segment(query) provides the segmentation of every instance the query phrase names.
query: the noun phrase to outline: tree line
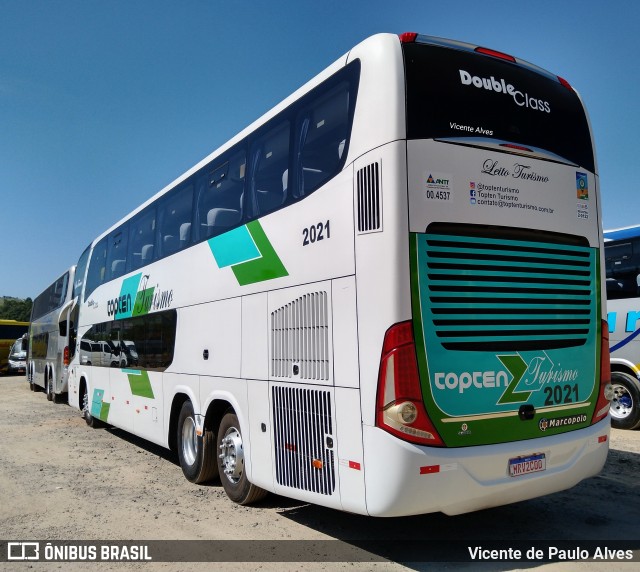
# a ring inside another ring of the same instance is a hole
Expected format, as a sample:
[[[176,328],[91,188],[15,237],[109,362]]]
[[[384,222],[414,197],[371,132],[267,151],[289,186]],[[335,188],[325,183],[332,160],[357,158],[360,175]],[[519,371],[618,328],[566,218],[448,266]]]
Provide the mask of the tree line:
[[[4,298],[0,298],[0,319],[9,319],[26,322],[30,320],[32,306],[33,302],[31,298],[27,298],[23,300],[20,299],[3,297]]]

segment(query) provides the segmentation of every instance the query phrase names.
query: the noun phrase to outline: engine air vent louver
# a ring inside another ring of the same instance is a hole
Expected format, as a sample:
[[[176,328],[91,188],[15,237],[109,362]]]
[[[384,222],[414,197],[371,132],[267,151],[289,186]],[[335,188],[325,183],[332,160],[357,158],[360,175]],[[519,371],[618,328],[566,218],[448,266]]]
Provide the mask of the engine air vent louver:
[[[361,169],[357,173],[357,227],[359,233],[373,232],[382,230],[381,207],[382,202],[381,198],[380,171],[379,163],[375,162]]]
[[[272,390],[274,426],[274,440],[277,483],[281,485],[327,495],[333,494],[335,487],[335,473],[333,443],[333,422],[331,408],[331,396],[329,391],[274,386]]]

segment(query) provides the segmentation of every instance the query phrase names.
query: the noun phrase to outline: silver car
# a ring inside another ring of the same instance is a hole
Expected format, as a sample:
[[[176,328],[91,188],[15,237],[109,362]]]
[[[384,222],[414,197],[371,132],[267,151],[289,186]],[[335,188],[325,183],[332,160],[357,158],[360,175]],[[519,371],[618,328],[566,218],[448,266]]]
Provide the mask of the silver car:
[[[7,373],[26,373],[27,342],[26,339],[18,338],[14,343],[10,349],[8,359],[8,366]]]

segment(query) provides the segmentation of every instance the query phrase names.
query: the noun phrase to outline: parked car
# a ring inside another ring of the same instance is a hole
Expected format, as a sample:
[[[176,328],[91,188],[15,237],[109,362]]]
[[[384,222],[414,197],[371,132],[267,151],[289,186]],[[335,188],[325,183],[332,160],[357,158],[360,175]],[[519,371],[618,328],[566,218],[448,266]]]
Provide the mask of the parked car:
[[[9,350],[8,361],[8,373],[26,373],[27,343],[26,338],[19,338],[14,343]]]

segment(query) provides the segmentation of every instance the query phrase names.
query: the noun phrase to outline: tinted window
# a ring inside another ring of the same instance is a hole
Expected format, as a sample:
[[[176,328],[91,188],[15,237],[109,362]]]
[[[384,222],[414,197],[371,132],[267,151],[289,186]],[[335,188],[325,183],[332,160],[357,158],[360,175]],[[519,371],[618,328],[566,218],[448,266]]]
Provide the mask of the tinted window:
[[[106,280],[111,280],[120,277],[125,273],[127,261],[128,225],[124,225],[109,235],[107,261],[107,273]]]
[[[128,259],[129,265],[127,272],[132,271],[137,269],[144,265],[148,264],[154,260],[154,255],[156,232],[156,209],[153,207],[144,211],[130,222],[129,249]]]
[[[594,172],[594,160],[588,124],[583,108],[576,93],[553,79],[509,62],[467,51],[417,44],[403,44],[405,60],[407,91],[407,137],[412,139],[467,137],[482,137],[536,147],[549,151]]]
[[[289,197],[290,193],[289,189],[290,123],[287,119],[278,123],[266,133],[254,141],[251,147],[253,165],[252,190],[258,216],[271,212],[283,206]]]
[[[164,371],[172,362],[174,354],[177,314],[175,310],[161,312],[93,325],[84,335],[81,342],[81,350],[85,353],[83,363],[89,362],[94,366],[142,369],[157,371]]]
[[[316,189],[339,171],[346,157],[346,148],[349,130],[350,106],[350,97],[349,82],[343,81],[327,93],[314,99],[310,105],[303,109],[298,120],[297,131],[300,143],[297,166],[298,171],[300,195],[304,195]]]
[[[85,299],[101,284],[105,281],[106,277],[107,251],[107,241],[108,237],[105,237],[95,246],[92,252],[87,275],[85,293],[84,297]]]
[[[69,359],[72,360],[75,355],[77,343],[77,338],[78,322],[80,306],[79,304],[76,304],[70,314],[69,319],[69,353],[70,351]]]
[[[48,332],[47,332],[32,336],[30,344],[30,352],[31,358],[36,359],[43,359],[47,357],[48,347],[48,342],[49,336]]]
[[[0,324],[0,339],[15,339],[21,336],[28,331],[28,326],[15,325],[11,324]]]
[[[90,246],[85,249],[85,250],[80,257],[77,264],[75,274],[75,279],[73,287],[73,297],[76,298],[80,296],[84,282],[87,264],[89,257],[90,251]]]
[[[609,242],[605,243],[606,279],[607,299],[613,299],[636,297],[640,295],[640,241],[636,240],[617,242]]]
[[[246,164],[246,153],[241,150],[214,161],[208,169],[199,177],[197,186],[198,190],[197,216],[199,233],[198,240],[205,239],[222,233],[239,225],[243,219],[243,205]]]
[[[34,300],[32,311],[32,320],[35,320],[62,306],[65,300],[69,286],[69,274],[68,272],[59,278]]]
[[[159,232],[158,237],[159,257],[168,256],[191,244],[192,230],[192,218],[193,184],[188,184],[162,200],[158,207],[158,220]]]

